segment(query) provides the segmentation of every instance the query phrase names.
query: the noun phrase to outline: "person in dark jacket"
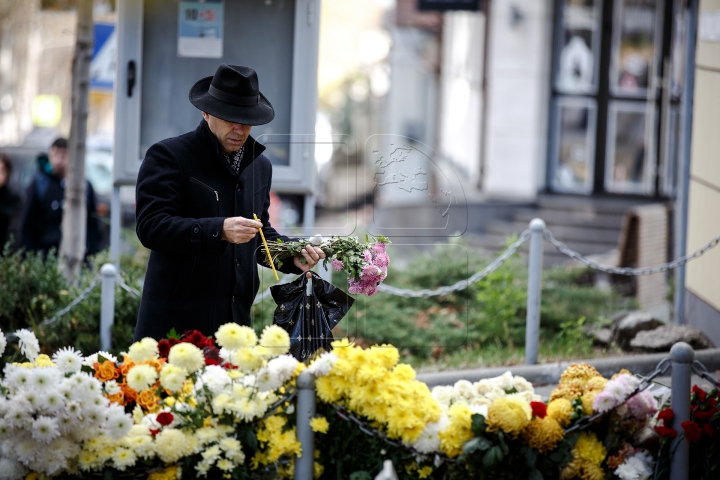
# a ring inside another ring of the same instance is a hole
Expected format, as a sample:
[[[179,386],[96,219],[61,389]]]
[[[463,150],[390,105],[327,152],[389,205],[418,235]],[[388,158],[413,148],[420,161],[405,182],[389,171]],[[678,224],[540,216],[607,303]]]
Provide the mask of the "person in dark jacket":
[[[249,135],[251,126],[266,124],[274,118],[274,108],[259,90],[257,74],[253,69],[239,66],[220,65],[214,76],[201,79],[190,90],[190,102],[202,112],[203,118],[194,131],[156,143],[150,147],[140,168],[136,190],[136,230],[139,239],[151,252],[134,336],[136,340],[146,337],[163,339],[173,328],[180,333],[193,328],[211,336],[222,325],[229,322],[251,325],[250,309],[259,287],[257,265],[266,257],[257,231],[261,227],[268,242],[281,238],[286,241],[269,223],[270,192],[272,175],[271,162],[262,152],[266,149]],[[286,273],[301,273],[310,269],[325,256],[321,249],[308,245],[303,251],[304,263],[298,258],[279,269]],[[252,220],[255,213],[261,222]]]
[[[28,251],[42,252],[46,256],[51,248],[59,249],[62,236],[61,232],[65,186],[66,182],[65,177],[68,160],[68,141],[63,138],[58,138],[53,143],[47,155],[41,154],[38,158],[38,172],[28,188],[26,196],[27,200],[22,223],[22,246]],[[87,222],[86,233],[86,255],[90,255],[100,252],[101,234],[97,221],[95,195],[91,184],[87,182],[86,187]]]
[[[9,182],[12,171],[12,164],[7,156],[0,152],[0,257],[3,253],[4,247],[6,243],[10,238],[11,225],[16,213],[20,206],[20,198],[9,188]]]

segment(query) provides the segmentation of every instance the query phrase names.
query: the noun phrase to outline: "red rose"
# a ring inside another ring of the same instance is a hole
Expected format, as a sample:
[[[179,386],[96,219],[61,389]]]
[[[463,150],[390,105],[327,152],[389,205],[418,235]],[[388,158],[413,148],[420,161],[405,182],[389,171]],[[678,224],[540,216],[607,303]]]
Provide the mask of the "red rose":
[[[532,401],[530,405],[532,409],[532,415],[538,417],[542,419],[547,415],[547,406],[542,402],[538,402]]]
[[[696,385],[694,385],[691,392],[692,394],[696,394],[699,401],[702,402],[704,401],[706,397],[706,393],[703,389]]]
[[[685,437],[688,442],[696,441],[700,439],[702,431],[698,424],[692,421],[687,421],[680,423],[685,433]]]
[[[696,410],[694,413],[693,418],[697,421],[703,422],[707,422],[709,420],[717,413],[717,409],[715,408],[710,408],[709,410],[705,411]]]
[[[670,425],[674,417],[674,413],[671,408],[667,408],[659,412],[657,419],[663,421],[665,425]]]
[[[714,438],[717,432],[716,429],[709,424],[705,424],[702,426],[702,430],[709,438]]]
[[[157,415],[157,422],[162,425],[165,426],[169,425],[173,421],[174,417],[172,413],[168,412],[162,412]]]
[[[677,436],[677,432],[675,429],[667,427],[661,426],[655,426],[654,429],[657,434],[662,437],[669,437],[667,438],[673,439]]]

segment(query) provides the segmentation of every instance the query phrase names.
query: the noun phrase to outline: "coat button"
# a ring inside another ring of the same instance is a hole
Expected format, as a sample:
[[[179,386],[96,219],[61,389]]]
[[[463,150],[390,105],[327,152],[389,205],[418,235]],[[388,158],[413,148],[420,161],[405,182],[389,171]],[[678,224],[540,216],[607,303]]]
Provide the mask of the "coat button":
[[[239,267],[240,266],[240,262],[239,259],[236,259],[235,262],[236,267]]]
[[[199,229],[196,225],[196,227],[194,227],[193,232],[195,233],[199,233]]]
[[[232,301],[234,304],[235,300],[235,296],[232,296]]]

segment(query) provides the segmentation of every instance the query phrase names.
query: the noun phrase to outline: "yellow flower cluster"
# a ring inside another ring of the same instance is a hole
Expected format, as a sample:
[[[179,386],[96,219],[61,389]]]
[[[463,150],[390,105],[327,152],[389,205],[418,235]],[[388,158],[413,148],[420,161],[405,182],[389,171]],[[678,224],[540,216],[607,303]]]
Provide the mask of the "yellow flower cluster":
[[[253,469],[257,469],[260,465],[268,465],[276,462],[283,456],[289,457],[290,461],[289,463],[294,465],[294,456],[301,456],[301,444],[297,441],[295,426],[289,429],[283,430],[287,423],[286,417],[278,415],[272,415],[262,421],[257,433],[257,438],[260,448],[252,459],[251,464]],[[291,468],[287,470],[291,477],[293,469]],[[280,472],[284,479],[285,470]]]
[[[576,478],[583,480],[603,480],[605,477],[605,473],[601,466],[607,454],[606,449],[593,432],[583,432],[577,442],[573,450],[573,460],[561,471],[560,480],[566,480]]]
[[[577,398],[581,398],[584,414],[591,415],[593,411],[592,407],[594,400],[596,394],[602,392],[607,382],[594,367],[584,364],[573,364],[563,372],[557,387],[552,393],[550,399],[550,406],[557,399],[565,399],[571,402]]]
[[[325,417],[315,417],[310,420],[310,426],[314,432],[323,434],[327,433],[329,427],[329,423]]]
[[[168,467],[161,471],[152,473],[148,476],[147,480],[179,480],[181,473],[181,468],[174,466]]]
[[[516,438],[528,424],[532,417],[532,409],[526,400],[515,394],[495,400],[488,408],[487,423],[489,432],[493,432],[499,430],[503,430],[506,434],[512,438]]]
[[[522,432],[522,440],[530,447],[537,450],[543,454],[553,450],[564,437],[564,433],[563,429],[557,421],[552,417],[548,415],[542,419],[537,417],[531,420]]]
[[[383,426],[389,437],[411,443],[417,440],[428,423],[438,421],[442,411],[432,396],[426,384],[414,380],[414,370],[408,365],[398,365],[399,354],[396,348],[391,346],[375,346],[365,350],[350,345],[347,339],[333,342],[333,353],[338,356],[327,376],[319,376],[316,382],[317,395],[326,403],[344,403],[349,409]]]
[[[443,452],[449,457],[455,457],[462,453],[462,448],[463,444],[473,438],[474,435],[471,429],[472,419],[472,413],[467,405],[459,404],[455,404],[450,407],[448,414],[449,423],[447,427],[439,432],[440,446]]]
[[[39,354],[34,363],[30,362],[14,363],[12,364],[15,365],[27,368],[44,367],[56,367],[56,364],[52,362],[51,358],[45,354]]]

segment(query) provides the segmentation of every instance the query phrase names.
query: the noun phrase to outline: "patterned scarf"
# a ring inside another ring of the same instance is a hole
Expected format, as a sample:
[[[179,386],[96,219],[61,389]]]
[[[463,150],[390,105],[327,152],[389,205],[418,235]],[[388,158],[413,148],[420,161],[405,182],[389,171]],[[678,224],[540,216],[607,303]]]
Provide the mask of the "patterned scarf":
[[[240,165],[243,157],[244,149],[244,144],[238,151],[230,154],[226,153],[222,151],[223,156],[230,166],[234,172],[236,176],[239,174]]]

